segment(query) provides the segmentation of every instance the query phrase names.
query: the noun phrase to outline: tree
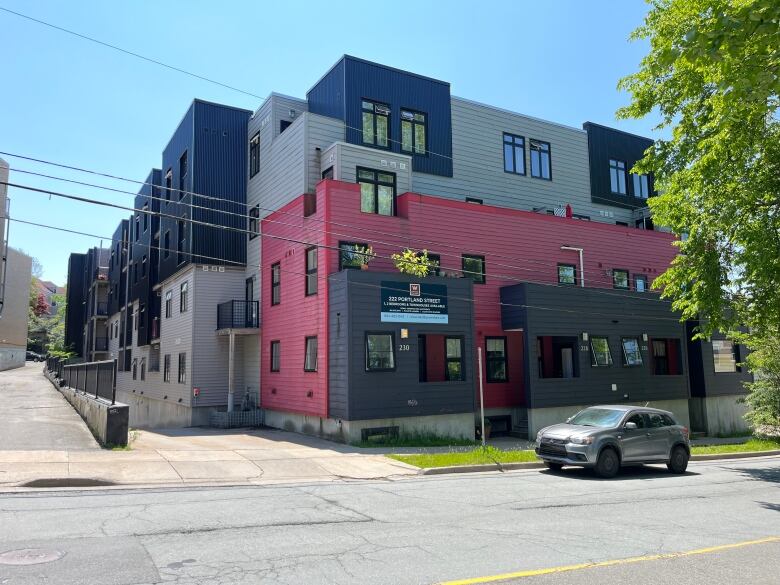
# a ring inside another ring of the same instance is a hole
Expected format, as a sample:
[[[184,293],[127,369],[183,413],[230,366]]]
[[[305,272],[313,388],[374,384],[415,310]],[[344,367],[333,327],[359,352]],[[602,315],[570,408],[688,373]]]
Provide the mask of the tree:
[[[399,272],[414,276],[425,277],[431,269],[437,268],[438,263],[429,260],[427,250],[423,250],[418,252],[408,248],[401,253],[395,253],[390,256]]]
[[[47,303],[45,295],[39,291],[35,297],[35,301],[32,307],[33,314],[37,317],[48,315],[50,308],[49,304]]]
[[[745,399],[751,409],[746,416],[757,427],[764,425],[780,426],[780,337],[762,338],[755,337],[750,342],[751,353],[746,358],[747,365],[755,375],[755,380],[746,385],[751,393]]]

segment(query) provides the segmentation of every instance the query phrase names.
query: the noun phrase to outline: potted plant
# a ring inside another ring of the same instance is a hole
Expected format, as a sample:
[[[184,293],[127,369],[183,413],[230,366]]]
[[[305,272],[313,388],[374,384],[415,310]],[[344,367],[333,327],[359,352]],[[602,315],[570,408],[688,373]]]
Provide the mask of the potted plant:
[[[391,257],[397,269],[402,273],[414,276],[423,277],[427,276],[430,270],[438,266],[438,262],[429,260],[427,250],[424,249],[420,252],[407,248],[403,252],[391,254]]]
[[[355,246],[353,250],[353,256],[355,260],[360,266],[361,270],[366,270],[368,268],[368,264],[376,257],[376,255],[371,245],[366,246]]]

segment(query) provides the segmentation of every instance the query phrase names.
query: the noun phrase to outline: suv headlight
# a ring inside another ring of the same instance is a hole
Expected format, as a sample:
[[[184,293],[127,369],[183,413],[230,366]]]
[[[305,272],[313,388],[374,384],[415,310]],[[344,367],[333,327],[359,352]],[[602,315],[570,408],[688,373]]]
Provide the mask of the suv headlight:
[[[591,436],[577,437],[579,436],[573,436],[569,438],[570,443],[581,445],[588,445],[593,443],[593,437]]]
[[[541,441],[543,433],[544,432],[540,431],[537,434],[536,438],[536,442],[538,445]]]

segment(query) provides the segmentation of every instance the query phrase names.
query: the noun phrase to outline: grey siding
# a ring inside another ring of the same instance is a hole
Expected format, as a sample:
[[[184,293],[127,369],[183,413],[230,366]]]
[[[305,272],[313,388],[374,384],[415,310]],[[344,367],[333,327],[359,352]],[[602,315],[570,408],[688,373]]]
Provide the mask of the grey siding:
[[[323,172],[332,166],[334,170],[334,179],[352,183],[356,182],[356,168],[363,167],[396,174],[396,193],[401,194],[412,190],[411,171],[411,157],[370,148],[339,142],[334,144],[323,152],[321,167]]]
[[[576,405],[684,399],[689,397],[685,328],[667,302],[647,293],[608,291],[575,287],[570,288],[528,284],[504,287],[501,291],[503,329],[523,328],[526,341],[525,370],[528,408],[538,408]],[[575,337],[578,342],[574,357],[579,369],[579,378],[539,378],[539,357],[536,340],[540,336],[556,336]],[[682,369],[679,375],[653,375],[651,367],[650,341],[654,338],[679,338]],[[583,331],[590,336],[607,336],[614,365],[607,367],[591,367],[590,343],[582,340]],[[621,337],[635,337],[639,340],[643,361],[643,366],[625,367],[621,341]],[[558,310],[544,310],[533,307],[555,307]],[[648,340],[643,342],[643,334],[647,334]]]
[[[350,416],[349,407],[349,346],[348,333],[351,329],[351,314],[349,308],[349,293],[346,278],[338,274],[328,279],[329,295],[329,328],[327,349],[329,362],[328,371],[328,412],[331,417],[349,420]]]

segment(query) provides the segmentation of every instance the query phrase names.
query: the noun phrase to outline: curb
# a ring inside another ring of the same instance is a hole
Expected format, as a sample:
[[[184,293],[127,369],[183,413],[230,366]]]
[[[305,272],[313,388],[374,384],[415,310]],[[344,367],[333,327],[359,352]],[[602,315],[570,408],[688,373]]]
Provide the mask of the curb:
[[[417,475],[432,475],[466,473],[492,472],[495,471],[508,471],[530,469],[541,469],[546,467],[545,464],[541,462],[524,462],[500,464],[490,464],[472,465],[454,466],[430,468],[420,468]],[[733,453],[716,454],[706,455],[693,455],[689,461],[711,461],[741,459],[746,459],[780,455],[780,450],[773,450],[771,451],[764,451]]]

